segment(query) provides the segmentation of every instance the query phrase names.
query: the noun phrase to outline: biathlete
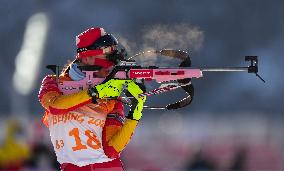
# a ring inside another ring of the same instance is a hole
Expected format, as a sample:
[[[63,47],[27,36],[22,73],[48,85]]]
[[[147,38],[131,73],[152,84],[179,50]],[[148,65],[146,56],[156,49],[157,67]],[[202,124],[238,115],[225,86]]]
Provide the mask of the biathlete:
[[[58,87],[61,81],[71,80],[78,81],[84,78],[84,72],[83,74],[77,66],[90,65],[95,65],[101,68],[96,77],[106,77],[112,68],[117,62],[118,58],[122,58],[117,49],[118,43],[115,37],[105,32],[103,28],[90,28],[80,34],[76,38],[77,54],[75,60],[64,69],[57,80],[55,75],[47,75],[42,82],[38,97],[41,104],[45,108],[45,113],[43,117],[43,122],[49,128],[51,139],[58,161],[61,165],[61,170],[66,171],[83,171],[106,170],[118,171],[123,169],[123,165],[120,159],[120,154],[130,140],[142,116],[142,112],[146,97],[139,97],[137,96],[145,91],[142,85],[130,80],[125,80],[111,79],[108,81],[88,88],[79,92],[71,94],[63,94]],[[123,104],[119,99],[120,94],[125,86],[130,94],[136,99],[127,115],[125,117]]]

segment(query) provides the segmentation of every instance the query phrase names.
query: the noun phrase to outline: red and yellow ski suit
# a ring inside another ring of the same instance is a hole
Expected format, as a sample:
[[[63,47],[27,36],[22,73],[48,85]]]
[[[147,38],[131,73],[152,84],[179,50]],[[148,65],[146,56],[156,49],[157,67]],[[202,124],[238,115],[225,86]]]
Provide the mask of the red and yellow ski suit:
[[[51,138],[57,157],[58,162],[62,165],[62,170],[74,170],[78,171],[83,170],[100,170],[97,168],[109,168],[109,170],[123,170],[123,166],[120,160],[120,153],[125,147],[130,140],[139,121],[129,119],[125,119],[123,105],[120,101],[114,100],[105,100],[99,99],[97,104],[93,104],[90,96],[88,95],[87,90],[83,90],[77,93],[67,95],[63,95],[58,88],[58,84],[56,81],[56,77],[52,75],[49,75],[44,78],[38,95],[40,103],[44,107],[45,111],[43,118],[43,123],[49,128]],[[71,80],[67,75],[61,75],[59,78],[59,83],[65,80]]]

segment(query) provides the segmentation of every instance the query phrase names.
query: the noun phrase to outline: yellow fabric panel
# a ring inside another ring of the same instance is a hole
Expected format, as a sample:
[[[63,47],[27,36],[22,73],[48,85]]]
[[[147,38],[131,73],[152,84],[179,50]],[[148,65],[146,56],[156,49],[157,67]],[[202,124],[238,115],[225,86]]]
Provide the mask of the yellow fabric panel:
[[[106,135],[106,141],[108,142],[121,128],[121,126],[114,125],[110,125],[106,127],[106,132],[105,137]]]
[[[114,147],[114,148],[117,152],[121,152],[128,143],[130,141],[132,134],[133,134],[138,123],[138,121],[129,119],[126,119],[126,120],[123,126],[118,130],[117,131],[115,135],[111,137],[111,138],[108,143],[109,145]],[[116,130],[110,130],[114,132]]]
[[[52,107],[58,109],[67,109],[75,106],[85,102],[91,99],[92,98],[88,95],[87,90],[84,90],[77,93],[65,95],[62,95],[57,92],[52,91],[47,93],[44,95],[43,96],[41,100],[41,103],[45,109],[49,110],[49,107]]]
[[[44,95],[40,100],[41,103],[43,107],[47,110],[48,110],[51,102],[50,101],[58,96],[60,96],[60,93],[59,93],[55,91],[50,91],[52,92],[48,92],[45,94]]]

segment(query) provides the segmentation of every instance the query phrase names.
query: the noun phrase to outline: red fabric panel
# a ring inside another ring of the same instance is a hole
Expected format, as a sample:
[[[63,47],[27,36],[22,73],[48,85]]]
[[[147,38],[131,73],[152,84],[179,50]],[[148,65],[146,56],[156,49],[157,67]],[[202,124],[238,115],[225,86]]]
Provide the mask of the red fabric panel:
[[[45,94],[50,91],[55,91],[60,93],[60,91],[57,85],[55,77],[51,75],[46,76],[44,79],[43,79],[41,87],[39,91],[38,96],[38,97],[40,101],[43,96]]]
[[[86,47],[90,45],[94,42],[99,38],[102,36],[101,29],[102,28],[91,28],[79,34],[76,38],[77,39],[76,42],[76,46],[79,48]]]
[[[112,171],[123,171],[123,166],[120,159],[118,158],[115,159],[109,162],[99,163],[91,164],[86,166],[80,167],[73,164],[67,163],[62,164],[61,167],[62,171],[95,171],[101,169],[108,169]]]
[[[106,140],[106,127],[111,125],[122,126],[122,123],[121,123],[117,120],[113,118],[107,118],[103,129],[102,136],[102,142],[104,151],[106,155],[110,158],[115,158],[119,157],[119,152],[117,152],[114,148],[114,147],[108,145],[108,142]],[[124,117],[124,110],[123,103],[120,101],[119,101],[115,104],[114,109],[112,112],[109,113],[115,113],[123,117]]]

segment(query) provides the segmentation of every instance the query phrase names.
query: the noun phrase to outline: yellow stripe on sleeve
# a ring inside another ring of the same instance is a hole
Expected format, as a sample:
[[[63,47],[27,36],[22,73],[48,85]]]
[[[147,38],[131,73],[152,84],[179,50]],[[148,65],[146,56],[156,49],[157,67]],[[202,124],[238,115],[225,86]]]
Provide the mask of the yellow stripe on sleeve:
[[[61,95],[60,93],[54,91],[48,92],[42,96],[41,103],[42,104],[44,108],[48,110],[51,107],[57,109],[67,109],[71,108],[88,101],[92,98],[88,95],[87,90],[84,90],[77,93],[65,95]]]
[[[108,144],[111,146],[115,147],[114,148],[117,152],[121,152],[128,143],[130,141],[132,134],[133,134],[138,123],[138,121],[129,119],[126,119],[125,123],[124,124],[118,132],[110,139]]]

